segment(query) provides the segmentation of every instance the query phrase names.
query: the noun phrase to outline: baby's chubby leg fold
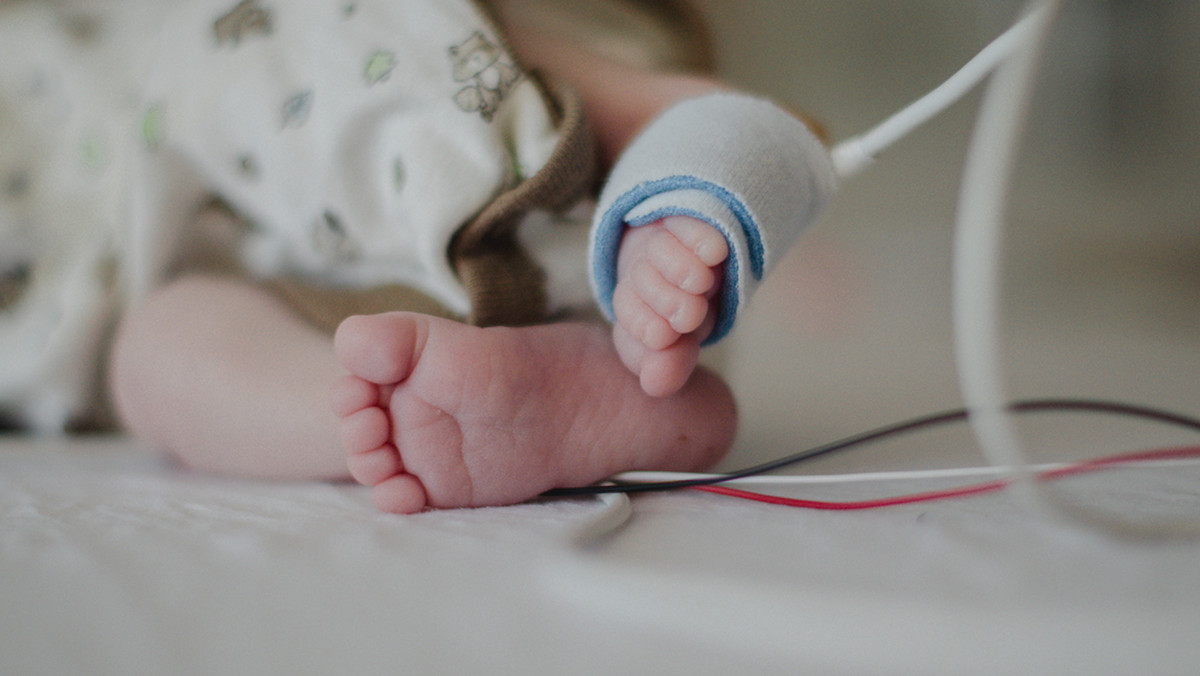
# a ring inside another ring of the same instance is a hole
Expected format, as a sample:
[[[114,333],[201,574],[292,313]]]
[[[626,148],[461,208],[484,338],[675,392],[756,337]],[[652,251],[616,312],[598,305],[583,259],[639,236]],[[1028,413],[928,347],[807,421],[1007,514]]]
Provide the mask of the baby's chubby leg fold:
[[[155,290],[145,301],[127,310],[115,335],[108,371],[114,405],[127,430],[198,470],[249,477],[284,479],[338,479],[346,477],[346,464],[338,446],[338,420],[328,409],[329,386],[342,372],[334,357],[330,337],[301,320],[287,305],[261,287],[235,278],[194,275],[177,279]]]
[[[348,468],[356,480],[373,488],[373,500],[383,511],[409,513],[428,507],[460,507],[510,504],[530,499],[553,487],[583,485],[623,471],[639,469],[694,470],[711,465],[730,448],[737,423],[732,394],[716,376],[701,370],[675,396],[656,398],[643,393],[636,377],[623,367],[602,326],[586,324],[561,324],[522,328],[479,328],[418,314],[388,313],[348,318],[335,335],[336,356],[349,373],[333,387],[333,408],[339,419]]]
[[[721,285],[721,266],[730,254],[724,235],[706,222],[683,216],[672,216],[650,224],[627,229],[622,238],[617,260],[617,283],[613,296],[614,325],[613,340],[623,363],[639,378],[642,389],[651,396],[666,396],[678,392],[696,368],[700,344],[711,332],[715,318],[714,298]]]

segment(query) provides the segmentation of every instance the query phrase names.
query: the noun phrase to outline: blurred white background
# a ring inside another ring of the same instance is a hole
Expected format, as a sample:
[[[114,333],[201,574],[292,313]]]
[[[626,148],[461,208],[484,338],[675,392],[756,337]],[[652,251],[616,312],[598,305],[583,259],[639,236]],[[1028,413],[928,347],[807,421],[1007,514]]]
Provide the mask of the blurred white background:
[[[1200,416],[1200,127],[1200,4],[1186,0],[1132,2],[1089,0],[1069,3],[1054,30],[1014,186],[1004,258],[1004,341],[1009,389],[1016,397],[1081,396],[1153,404]],[[886,153],[876,165],[843,186],[834,206],[774,274],[752,305],[748,319],[712,359],[721,362],[741,400],[743,428],[728,467],[766,459],[896,420],[959,405],[949,313],[952,229],[960,172],[978,101],[976,93]],[[729,79],[811,113],[827,125],[835,141],[859,133],[938,84],[1011,23],[1021,6],[1014,1],[697,0],[715,33],[720,71]],[[1144,423],[1076,416],[1039,416],[1027,419],[1022,428],[1037,458],[1075,458],[1195,439]],[[982,463],[962,426],[864,449],[810,466],[823,471],[897,469]]]

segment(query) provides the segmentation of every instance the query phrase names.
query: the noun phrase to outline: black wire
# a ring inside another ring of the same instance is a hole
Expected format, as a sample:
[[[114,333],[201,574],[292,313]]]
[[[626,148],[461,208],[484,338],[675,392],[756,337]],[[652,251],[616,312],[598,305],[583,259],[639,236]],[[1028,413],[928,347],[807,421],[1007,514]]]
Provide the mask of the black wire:
[[[713,485],[741,478],[767,473],[885,438],[949,423],[965,421],[969,414],[967,409],[960,408],[932,414],[878,428],[761,464],[727,473],[700,478],[660,482],[636,483],[609,483],[570,488],[559,488],[542,493],[547,497],[575,496],[614,493],[636,493],[674,490],[696,486]],[[1145,419],[1186,428],[1200,432],[1200,419],[1156,408],[1101,400],[1073,399],[1035,399],[1014,402],[1006,408],[1015,413],[1058,412],[1084,412]]]

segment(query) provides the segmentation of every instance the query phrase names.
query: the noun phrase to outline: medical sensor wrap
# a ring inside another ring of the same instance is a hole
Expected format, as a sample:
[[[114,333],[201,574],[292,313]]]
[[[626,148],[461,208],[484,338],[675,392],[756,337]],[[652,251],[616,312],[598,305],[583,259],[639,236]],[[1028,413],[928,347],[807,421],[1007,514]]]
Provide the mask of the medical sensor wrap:
[[[837,181],[827,149],[802,122],[767,100],[740,94],[718,93],[685,100],[668,109],[635,138],[616,163],[601,194],[591,232],[590,255],[593,289],[602,312],[612,322],[617,256],[624,229],[656,222],[667,216],[680,215],[701,219],[719,230],[728,242],[730,254],[726,262],[716,324],[705,344],[716,342],[729,333],[746,302],[801,231],[818,217],[836,190]]]

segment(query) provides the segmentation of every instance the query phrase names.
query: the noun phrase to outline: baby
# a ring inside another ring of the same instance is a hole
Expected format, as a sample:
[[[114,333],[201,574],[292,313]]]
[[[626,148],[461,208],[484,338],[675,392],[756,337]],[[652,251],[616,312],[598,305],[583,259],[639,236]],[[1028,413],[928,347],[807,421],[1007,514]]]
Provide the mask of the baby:
[[[697,470],[712,465],[729,449],[737,426],[733,395],[716,374],[697,366],[700,344],[724,336],[753,288],[833,190],[824,153],[801,123],[764,101],[732,93],[709,77],[648,69],[598,57],[563,38],[538,31],[500,3],[499,26],[471,2],[449,0],[299,1],[278,6],[256,1],[192,0],[164,18],[159,61],[145,79],[136,116],[142,147],[130,156],[130,221],[122,268],[131,297],[114,338],[107,381],[125,427],[198,469],[255,477],[353,479],[372,488],[375,505],[387,512],[516,503],[554,487],[587,484],[628,469]],[[197,239],[196,208],[216,196],[222,212],[237,214],[230,254],[220,266],[189,263]],[[560,224],[577,218],[595,165],[610,169],[591,230]],[[612,327],[589,321],[549,321],[581,307],[580,279],[591,286]],[[382,290],[384,301],[358,302],[362,292]],[[332,305],[336,313],[324,322],[313,309]],[[330,79],[335,72],[355,73],[354,83]],[[377,311],[399,305],[423,312]],[[368,311],[340,320],[353,307]]]

